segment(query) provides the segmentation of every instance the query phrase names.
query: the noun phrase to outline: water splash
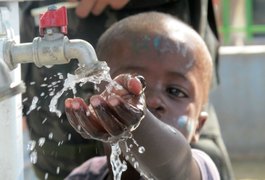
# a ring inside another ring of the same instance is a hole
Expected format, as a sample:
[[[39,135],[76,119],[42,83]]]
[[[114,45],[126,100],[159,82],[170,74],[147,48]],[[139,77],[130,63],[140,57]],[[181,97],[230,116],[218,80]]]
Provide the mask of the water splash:
[[[36,150],[35,150],[31,152],[30,155],[30,161],[32,164],[36,164],[37,162],[37,154]]]
[[[31,106],[30,107],[26,114],[28,115],[29,113],[37,107],[37,103],[39,99],[38,98],[37,96],[34,96],[32,100]]]
[[[44,137],[41,137],[40,139],[39,137],[38,144],[41,148],[44,144],[46,139]]]
[[[47,174],[46,172],[45,175],[44,179],[47,180],[49,176],[48,172]]]
[[[36,141],[32,140],[28,142],[30,143],[27,144],[27,150],[29,151],[33,151],[36,145]]]
[[[56,170],[56,174],[59,174],[60,172],[60,167],[58,166]]]
[[[82,86],[88,82],[91,82],[95,84],[99,84],[103,81],[111,82],[112,80],[109,73],[109,68],[106,62],[102,61],[98,61],[100,62],[96,63],[90,67],[82,66],[81,66],[75,71],[75,75],[67,73],[67,77],[64,82],[63,89],[62,89],[55,94],[52,98],[49,106],[50,112],[52,112],[56,113],[59,118],[62,114],[63,113],[59,110],[58,110],[56,106],[58,102],[58,100],[66,90],[71,90],[75,96],[76,92],[76,84],[78,84]]]
[[[145,152],[145,148],[142,146],[141,145],[138,149],[138,151],[141,155],[142,154]]]
[[[119,143],[118,142],[111,145],[111,150],[110,161],[112,168],[114,179],[115,180],[120,180],[121,178],[122,173],[127,170],[127,165],[125,161],[121,161],[119,156],[121,155],[121,150],[119,146]]]
[[[110,83],[106,87],[107,92],[112,93],[113,88],[118,89],[122,88],[122,86],[113,81],[110,76],[109,72],[109,68],[106,62],[100,61],[91,67],[80,66],[75,72],[75,75],[67,73],[67,77],[64,81],[63,88],[55,93],[56,88],[60,82],[60,80],[54,82],[50,84],[43,84],[40,86],[48,88],[49,94],[52,98],[49,105],[49,111],[55,113],[59,118],[62,114],[62,112],[56,108],[59,99],[63,94],[64,92],[69,90],[73,92],[75,97],[76,91],[76,85],[82,86],[88,82],[91,82],[97,85],[104,81]],[[110,142],[116,142],[111,144],[111,156],[110,156],[112,168],[115,180],[120,180],[122,174],[127,168],[126,162],[120,160],[121,150],[119,146],[119,140],[124,140],[130,138],[132,138],[130,133],[125,132],[114,141],[111,139],[107,140]],[[32,105],[28,113],[35,109],[38,101],[38,97],[34,97],[32,101]],[[138,150],[139,153],[144,153],[145,151],[144,147],[138,145],[134,139],[134,144],[136,144],[139,149]],[[32,157],[32,161],[36,163],[37,159],[37,153],[33,151]],[[133,166],[136,168],[140,167],[138,161],[134,161]],[[45,139],[41,139],[39,142],[39,146],[41,146],[45,143]],[[51,131],[48,136],[49,140],[53,138],[53,134]],[[59,79],[63,79],[63,75],[58,73]],[[57,167],[57,175],[60,171],[60,167]],[[68,140],[72,139],[71,138],[71,134],[68,134]],[[47,121],[47,117],[41,122],[44,123]],[[45,97],[45,93],[41,93],[41,97]],[[58,143],[58,147],[64,142],[62,141]],[[45,174],[45,179],[49,178],[48,177],[48,173]],[[48,79],[47,77],[43,79],[45,81]],[[127,159],[131,158],[128,155]],[[52,79],[52,77],[48,78]]]

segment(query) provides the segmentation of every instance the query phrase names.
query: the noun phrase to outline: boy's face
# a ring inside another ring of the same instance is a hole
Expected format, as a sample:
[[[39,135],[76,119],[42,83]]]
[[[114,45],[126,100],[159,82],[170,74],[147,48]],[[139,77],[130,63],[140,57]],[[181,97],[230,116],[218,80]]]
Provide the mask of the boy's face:
[[[201,112],[204,99],[202,91],[204,91],[203,85],[200,81],[201,77],[201,71],[195,64],[199,62],[196,60],[199,56],[193,45],[184,39],[175,37],[170,35],[170,38],[165,38],[154,35],[148,36],[129,38],[116,45],[112,52],[105,57],[110,67],[112,78],[122,73],[134,73],[144,76],[146,83],[146,88],[145,92],[146,98],[146,103],[149,110],[160,120],[178,129],[189,141],[196,140],[193,138],[197,138],[196,134],[199,130],[206,119]]]

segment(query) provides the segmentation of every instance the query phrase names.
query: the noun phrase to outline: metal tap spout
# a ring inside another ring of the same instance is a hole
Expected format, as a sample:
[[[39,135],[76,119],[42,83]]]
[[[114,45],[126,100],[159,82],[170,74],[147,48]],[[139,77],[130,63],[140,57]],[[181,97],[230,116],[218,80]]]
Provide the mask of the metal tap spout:
[[[72,59],[77,59],[81,66],[89,67],[94,64],[98,62],[98,60],[94,49],[91,44],[83,40],[69,40],[65,35],[67,32],[67,23],[66,10],[64,6],[58,9],[51,7],[47,12],[41,15],[40,22],[40,37],[34,38],[32,43],[25,43],[17,44],[13,41],[8,41],[5,43],[4,52],[5,52],[4,57],[6,63],[10,69],[14,69],[18,64],[23,63],[35,63],[37,67],[45,66],[49,66],[59,64],[64,64],[68,63]]]
[[[55,33],[51,35],[46,35],[43,37],[35,37],[32,43],[26,43],[16,44],[12,41],[5,42],[4,53],[4,59],[9,68],[10,69],[14,69],[18,64],[23,63],[35,63],[38,67],[55,65],[58,64],[64,64],[69,63],[71,59],[76,59],[79,61],[80,65],[89,67],[90,66],[98,61],[95,51],[91,44],[83,40],[74,39],[76,40],[70,40],[65,36],[59,33]]]

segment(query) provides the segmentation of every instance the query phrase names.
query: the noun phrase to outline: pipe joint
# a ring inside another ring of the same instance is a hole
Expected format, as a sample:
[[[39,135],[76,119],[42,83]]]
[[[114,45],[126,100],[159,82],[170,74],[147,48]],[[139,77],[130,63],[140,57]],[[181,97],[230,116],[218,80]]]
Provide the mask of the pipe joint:
[[[63,38],[51,40],[50,39],[42,38],[38,37],[34,38],[32,45],[32,59],[36,66],[40,67],[44,66],[60,64],[64,64],[69,63],[70,59],[67,59],[64,54],[64,49],[65,43],[69,41],[67,37],[65,35]]]
[[[38,67],[69,63],[71,59],[77,59],[81,66],[89,67],[98,61],[96,53],[92,45],[84,40],[77,39],[73,40],[69,40],[67,36],[64,36],[60,33],[55,33],[52,35],[46,35],[43,37],[38,37],[34,38],[32,43],[28,43],[16,44],[12,41],[7,41],[4,48],[5,56],[4,54],[6,63],[10,69],[14,69],[19,63],[35,63]]]

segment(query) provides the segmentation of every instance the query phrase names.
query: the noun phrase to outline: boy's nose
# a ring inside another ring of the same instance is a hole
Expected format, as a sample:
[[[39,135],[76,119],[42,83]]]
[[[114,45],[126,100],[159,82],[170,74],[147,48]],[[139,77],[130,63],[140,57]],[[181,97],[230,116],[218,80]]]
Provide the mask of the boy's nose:
[[[158,94],[154,92],[152,92],[147,94],[146,95],[146,104],[148,108],[153,114],[159,118],[161,117],[161,116],[165,111],[165,106],[162,100]]]

